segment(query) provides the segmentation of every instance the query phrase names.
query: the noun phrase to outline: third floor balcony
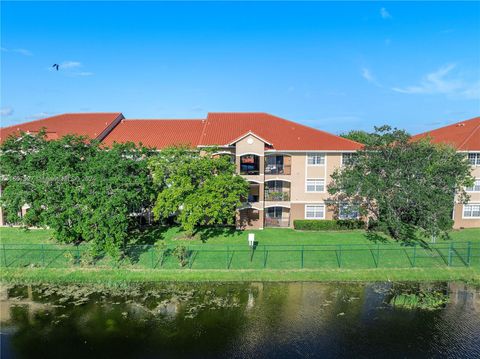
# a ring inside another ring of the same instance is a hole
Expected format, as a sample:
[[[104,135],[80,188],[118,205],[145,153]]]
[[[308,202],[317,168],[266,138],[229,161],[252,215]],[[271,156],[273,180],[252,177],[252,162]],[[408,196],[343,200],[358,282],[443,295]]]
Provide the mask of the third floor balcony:
[[[267,175],[271,174],[272,175],[291,175],[291,156],[285,155],[265,155],[265,174]]]

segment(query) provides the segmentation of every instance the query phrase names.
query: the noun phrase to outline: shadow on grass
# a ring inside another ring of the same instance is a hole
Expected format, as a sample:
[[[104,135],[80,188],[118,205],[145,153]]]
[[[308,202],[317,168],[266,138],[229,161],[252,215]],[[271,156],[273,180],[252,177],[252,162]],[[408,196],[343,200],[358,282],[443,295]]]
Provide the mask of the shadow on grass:
[[[166,226],[152,226],[150,227],[146,227],[142,229],[138,229],[134,230],[129,233],[130,237],[130,244],[135,245],[154,245],[157,241],[165,239],[164,238],[165,233],[172,227]]]
[[[238,230],[234,227],[204,227],[197,230],[196,234],[200,240],[204,243],[213,238],[218,237],[229,237],[234,238],[240,236],[242,233],[242,231]]]
[[[367,232],[363,235],[367,238],[366,239],[374,243],[387,243],[388,241],[388,239],[386,237],[379,233],[374,231],[365,231]]]

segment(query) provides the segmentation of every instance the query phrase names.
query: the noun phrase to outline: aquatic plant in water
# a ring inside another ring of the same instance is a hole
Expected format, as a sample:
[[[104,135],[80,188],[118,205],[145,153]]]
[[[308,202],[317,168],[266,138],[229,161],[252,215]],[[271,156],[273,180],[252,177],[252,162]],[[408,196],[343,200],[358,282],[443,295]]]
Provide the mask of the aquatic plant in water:
[[[449,301],[449,296],[439,291],[427,292],[421,291],[417,293],[402,293],[394,295],[391,299],[389,303],[395,307],[410,309],[435,310],[443,308]]]

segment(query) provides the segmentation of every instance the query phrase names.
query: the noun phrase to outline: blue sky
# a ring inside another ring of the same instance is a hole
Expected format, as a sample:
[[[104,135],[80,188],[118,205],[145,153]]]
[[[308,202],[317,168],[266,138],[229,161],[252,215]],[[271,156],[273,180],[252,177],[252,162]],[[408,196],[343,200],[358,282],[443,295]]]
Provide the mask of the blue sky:
[[[123,112],[127,118],[202,118],[210,111],[258,111],[270,113],[335,133],[353,129],[370,130],[374,125],[389,124],[406,129],[414,133],[480,115],[480,3],[417,2],[296,2],[230,3],[144,2],[87,2],[77,3],[55,2],[1,2],[1,126],[5,126],[64,112]],[[53,63],[61,64],[58,72],[51,69]]]

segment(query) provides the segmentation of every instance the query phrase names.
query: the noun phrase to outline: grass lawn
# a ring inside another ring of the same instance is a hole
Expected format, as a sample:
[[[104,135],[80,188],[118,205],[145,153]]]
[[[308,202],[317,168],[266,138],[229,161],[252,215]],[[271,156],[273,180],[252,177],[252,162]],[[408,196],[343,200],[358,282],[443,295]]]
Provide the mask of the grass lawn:
[[[286,229],[269,229],[253,231],[217,230],[203,230],[195,239],[185,240],[178,228],[166,228],[140,234],[135,237],[139,245],[129,251],[131,261],[122,263],[118,268],[112,270],[112,263],[106,258],[99,258],[94,265],[86,265],[81,261],[88,246],[58,245],[51,239],[52,231],[42,229],[25,231],[17,228],[0,228],[0,250],[1,278],[7,281],[24,277],[77,279],[87,280],[93,271],[97,277],[115,280],[171,280],[333,280],[439,280],[456,279],[469,280],[480,276],[480,229],[469,229],[451,232],[452,241],[442,241],[428,249],[417,247],[405,247],[389,239],[376,243],[367,239],[364,231],[333,231],[311,232]],[[179,269],[179,260],[168,250],[182,244],[188,248],[188,262],[184,269]],[[258,244],[253,252],[247,245],[247,233],[255,233]],[[156,242],[165,242],[167,248],[153,248],[147,245]]]
[[[364,230],[340,231],[298,231],[291,229],[278,229],[272,228],[261,230],[241,231],[224,229],[202,230],[194,239],[180,240],[184,236],[178,227],[171,227],[136,236],[141,244],[151,244],[163,239],[167,244],[204,245],[247,245],[247,233],[255,233],[256,239],[260,245],[327,245],[350,244],[369,244],[373,243],[366,237]],[[52,238],[53,232],[45,229],[34,229],[26,231],[18,228],[0,227],[0,243],[17,244],[56,243]],[[463,241],[480,242],[480,228],[471,228],[473,229],[453,230],[450,234],[452,240],[459,242]],[[386,238],[384,238],[389,244],[394,242]]]

